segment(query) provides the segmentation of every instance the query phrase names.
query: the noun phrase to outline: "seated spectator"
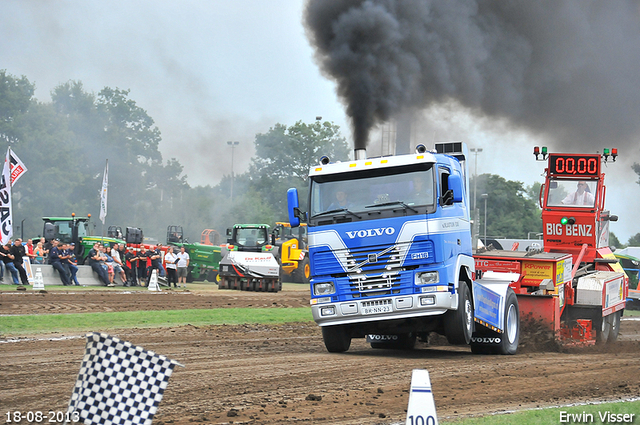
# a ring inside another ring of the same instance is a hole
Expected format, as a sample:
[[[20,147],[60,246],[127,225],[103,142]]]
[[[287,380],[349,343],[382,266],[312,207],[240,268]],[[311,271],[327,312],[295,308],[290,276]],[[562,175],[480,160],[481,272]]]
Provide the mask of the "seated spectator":
[[[22,285],[29,285],[28,278],[26,271],[23,265],[23,258],[27,256],[25,247],[22,243],[22,238],[17,238],[13,245],[10,249],[10,253],[14,256],[14,260],[13,260],[15,268],[18,270],[20,277]]]
[[[18,285],[20,284],[19,276],[19,272],[15,267],[13,262],[14,256],[10,253],[11,243],[11,239],[2,247],[0,247],[0,255],[5,267],[11,275],[13,280],[13,284]]]
[[[70,283],[75,283],[76,286],[80,286],[77,278],[77,274],[78,268],[74,252],[74,244],[63,244],[63,261],[67,266],[70,272]]]
[[[64,256],[63,250],[60,249],[58,240],[53,240],[52,245],[49,256],[49,262],[52,266],[55,269],[59,272],[60,278],[64,286],[71,285],[70,278],[70,271],[67,264],[66,259]]]
[[[101,253],[99,248],[100,244],[96,242],[91,250],[90,250],[87,258],[90,266],[91,266],[93,271],[97,273],[101,282],[102,282],[104,286],[109,286],[109,279],[108,272],[105,265],[103,268],[103,257]]]
[[[43,241],[39,241],[34,249],[34,263],[37,264],[44,264],[44,260],[47,254],[47,252],[44,248],[42,242]]]

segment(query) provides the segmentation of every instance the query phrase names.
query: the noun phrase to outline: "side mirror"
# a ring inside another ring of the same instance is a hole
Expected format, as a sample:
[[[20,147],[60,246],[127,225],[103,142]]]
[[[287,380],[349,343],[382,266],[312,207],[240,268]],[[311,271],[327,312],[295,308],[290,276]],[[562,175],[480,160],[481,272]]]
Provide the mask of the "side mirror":
[[[231,236],[232,232],[232,229],[231,228],[227,228],[226,233],[227,236]]]
[[[457,174],[450,174],[448,177],[448,183],[449,187],[453,192],[453,202],[458,203],[463,201],[463,188],[461,176]]]
[[[299,204],[298,193],[296,188],[290,188],[287,192],[287,206],[288,212],[289,222],[292,228],[299,227],[300,225],[300,217],[301,213],[299,208]]]

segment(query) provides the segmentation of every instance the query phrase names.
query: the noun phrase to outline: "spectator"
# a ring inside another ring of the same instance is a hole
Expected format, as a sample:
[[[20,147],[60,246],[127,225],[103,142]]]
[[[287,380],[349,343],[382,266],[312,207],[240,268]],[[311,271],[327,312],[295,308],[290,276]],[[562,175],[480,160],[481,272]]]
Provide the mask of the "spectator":
[[[158,270],[158,274],[160,274],[161,264],[161,256],[160,251],[156,248],[149,247],[145,254],[148,260],[146,273],[147,273],[146,283],[149,284],[153,270]]]
[[[107,270],[109,282],[108,286],[112,287],[116,286],[114,282],[115,270],[115,264],[112,257],[106,253],[107,249],[108,248],[101,244],[100,243],[99,248],[102,258],[102,266]]]
[[[139,257],[137,256],[135,248],[127,248],[124,256],[125,260],[125,271],[127,275],[128,282],[126,286],[139,286],[137,280],[137,275],[138,261]]]
[[[177,288],[177,266],[178,258],[174,251],[174,246],[168,246],[168,251],[164,257],[166,268],[168,284],[170,288],[172,283],[175,288]]]
[[[111,257],[113,261],[114,272],[118,274],[122,280],[123,286],[127,286],[127,277],[124,269],[124,265],[121,258],[120,254],[119,245],[118,243],[113,243],[111,247]]]
[[[182,283],[182,287],[186,288],[186,282],[188,271],[188,267],[190,260],[189,254],[186,251],[185,247],[181,245],[180,251],[177,255],[178,259],[177,268],[178,278],[178,282],[179,288]]]
[[[13,262],[15,267],[19,272],[21,281],[24,286],[29,284],[27,275],[23,265],[23,257],[27,256],[25,248],[22,244],[22,239],[18,238],[14,241],[14,245],[11,247],[10,251],[14,258]]]
[[[47,253],[43,246],[42,241],[39,241],[34,249],[34,263],[37,264],[44,264],[44,260]]]
[[[31,262],[34,262],[35,257],[34,250],[33,240],[32,239],[28,239],[26,245],[25,243],[25,248],[26,254],[29,258]]]
[[[100,279],[104,286],[109,286],[109,278],[107,270],[103,266],[103,257],[101,253],[99,247],[100,245],[97,241],[89,252],[88,257],[89,264],[92,268],[93,271],[97,273]]]
[[[11,275],[13,280],[13,284],[18,285],[20,284],[19,277],[19,272],[15,267],[13,263],[14,256],[10,253],[11,243],[10,239],[0,250],[0,255],[4,264],[4,265],[7,270]]]
[[[162,256],[162,244],[160,243],[158,243],[155,250],[160,256],[159,265],[159,276],[165,276],[166,274],[166,272],[163,265]]]
[[[138,257],[137,267],[138,271],[138,279],[140,286],[144,286],[143,282],[146,282],[146,278],[147,274],[146,274],[148,259],[145,255],[147,251],[143,244],[139,245],[137,258]]]
[[[77,277],[78,268],[74,252],[75,245],[73,244],[63,244],[63,251],[62,262],[67,265],[70,273],[70,284],[75,283],[76,286],[80,286]]]
[[[59,246],[59,240],[53,240],[51,249],[49,255],[49,262],[55,270],[59,271],[60,278],[64,286],[71,285],[70,278],[70,271],[68,266],[68,262],[63,260],[64,253]]]

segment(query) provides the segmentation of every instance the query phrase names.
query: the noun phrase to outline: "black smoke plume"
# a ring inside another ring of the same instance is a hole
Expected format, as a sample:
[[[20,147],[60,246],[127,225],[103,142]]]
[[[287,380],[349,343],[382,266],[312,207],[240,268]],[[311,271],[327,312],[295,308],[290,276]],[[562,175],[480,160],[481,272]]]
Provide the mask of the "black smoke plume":
[[[316,59],[324,74],[336,81],[338,93],[346,105],[352,124],[356,149],[365,147],[369,132],[376,123],[383,122],[406,110],[418,109],[453,100],[484,117],[504,118],[515,125],[552,138],[565,146],[579,144],[593,147],[631,145],[640,125],[640,3],[636,0],[599,1],[514,0],[308,0],[304,20],[308,37],[316,50]]]

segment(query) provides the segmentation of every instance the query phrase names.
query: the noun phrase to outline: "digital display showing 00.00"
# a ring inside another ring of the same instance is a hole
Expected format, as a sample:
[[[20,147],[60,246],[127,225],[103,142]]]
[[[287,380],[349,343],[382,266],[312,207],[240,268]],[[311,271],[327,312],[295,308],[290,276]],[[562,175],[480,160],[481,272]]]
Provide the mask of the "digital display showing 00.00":
[[[557,175],[580,176],[598,177],[599,175],[600,155],[594,155],[587,156],[583,155],[561,155],[551,154],[549,157],[549,170],[550,174]]]

